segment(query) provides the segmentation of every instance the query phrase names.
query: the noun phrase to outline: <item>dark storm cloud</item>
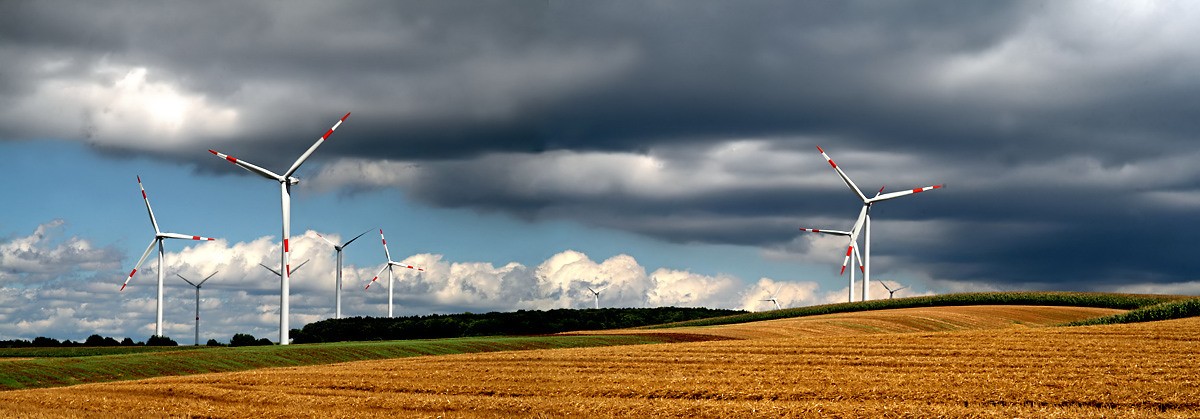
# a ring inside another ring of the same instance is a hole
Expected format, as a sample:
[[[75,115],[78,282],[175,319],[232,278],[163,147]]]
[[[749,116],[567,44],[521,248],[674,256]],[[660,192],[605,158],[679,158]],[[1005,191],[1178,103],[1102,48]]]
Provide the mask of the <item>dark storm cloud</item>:
[[[859,205],[812,147],[823,144],[865,191],[950,183],[944,190],[883,203],[876,210],[878,258],[940,280],[991,282],[1010,287],[1084,288],[1132,281],[1162,283],[1192,280],[1200,263],[1189,257],[1200,177],[1190,162],[1200,155],[1196,142],[1200,55],[1194,52],[1196,6],[1184,3],[961,2],[433,2],[181,3],[177,4],[6,2],[0,8],[0,138],[82,137],[101,150],[139,152],[193,164],[202,171],[220,163],[202,151],[211,147],[271,168],[285,166],[346,110],[355,114],[310,164],[327,164],[316,183],[334,187],[394,187],[429,205],[504,212],[528,219],[564,218],[672,241],[787,246],[799,226],[849,229]],[[96,98],[114,92],[158,99],[182,96],[191,107],[183,125],[150,126],[153,114]],[[748,153],[722,148],[749,139],[758,147]],[[845,226],[812,224],[842,219]]]

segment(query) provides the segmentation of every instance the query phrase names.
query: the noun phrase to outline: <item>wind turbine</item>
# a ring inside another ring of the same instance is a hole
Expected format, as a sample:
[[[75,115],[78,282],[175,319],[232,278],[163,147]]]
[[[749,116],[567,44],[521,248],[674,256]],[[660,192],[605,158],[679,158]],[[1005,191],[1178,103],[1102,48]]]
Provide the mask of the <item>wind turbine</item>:
[[[776,295],[782,287],[782,283],[773,293],[769,294],[767,299],[759,300],[765,302],[772,302],[775,306],[777,311],[781,309],[781,307],[777,301]]]
[[[210,148],[209,152],[249,171],[278,182],[280,186],[282,217],[282,244],[280,256],[282,271],[281,279],[280,328],[280,345],[289,345],[289,297],[290,275],[289,253],[288,240],[290,236],[290,192],[291,186],[299,183],[299,179],[292,176],[309,157],[348,117],[351,113],[347,113],[340,119],[306,151],[281,175],[255,165],[218,152]]]
[[[850,235],[847,253],[842,266],[843,273],[852,253],[859,234],[865,229],[863,256],[863,301],[869,300],[870,264],[870,244],[871,240],[870,209],[873,204],[903,196],[922,192],[930,190],[943,188],[944,184],[935,185],[884,194],[878,194],[874,197],[868,199],[862,192],[842,170],[825,152],[821,147],[816,148],[847,185],[863,202],[863,206]]]
[[[259,263],[260,266],[268,270],[277,276],[280,276],[282,279],[282,273],[278,270],[274,268],[265,265],[261,263]],[[306,260],[296,267],[291,269],[292,274],[293,273],[297,272],[300,268],[306,264],[310,260]]]
[[[894,298],[894,294],[898,291],[908,288],[908,286],[904,286],[897,288],[893,289],[889,287],[888,286],[885,281],[879,281],[889,292],[889,299],[890,299]]]
[[[163,336],[162,324],[163,312],[164,261],[164,254],[163,241],[166,239],[205,240],[210,242],[213,238],[164,232],[160,231],[146,193],[139,176],[136,177],[156,236],[149,245],[143,255],[135,265],[121,288],[122,292],[156,245],[158,249],[158,264],[157,275],[158,279],[155,336]]]
[[[196,321],[195,330],[195,346],[199,346],[199,323],[200,319],[199,312],[200,302],[199,295],[202,284],[215,275],[218,272],[215,272],[197,283],[192,282],[178,273],[176,275],[192,286],[196,288],[196,300],[195,323]]]
[[[595,304],[595,308],[598,309],[599,307],[598,302],[598,298],[601,292],[610,286],[607,285],[603,287],[599,287],[598,289],[592,289],[591,287],[587,287],[588,290],[593,294],[594,294]]]
[[[351,243],[367,233],[370,228],[352,239],[340,245],[330,241],[318,232],[317,235],[335,248],[337,265],[336,270],[335,299],[335,319],[341,319],[341,300],[342,278],[342,253],[343,249]]]
[[[851,233],[849,232],[837,230],[826,230],[818,229],[800,228],[801,231],[832,235],[849,237]],[[851,269],[848,288],[848,302],[853,302],[854,287],[855,279],[855,274],[853,269]],[[858,266],[860,270],[864,270],[861,256],[857,248],[853,248],[854,263]]]
[[[385,265],[380,269],[372,280],[368,284],[364,289],[369,289],[371,284],[378,280],[379,276],[385,268],[389,271],[388,292],[388,318],[393,317],[394,285],[394,277],[392,267],[394,266],[417,270],[418,271],[424,271],[424,269],[393,261],[390,256],[382,229],[380,229],[381,239],[387,260]]]

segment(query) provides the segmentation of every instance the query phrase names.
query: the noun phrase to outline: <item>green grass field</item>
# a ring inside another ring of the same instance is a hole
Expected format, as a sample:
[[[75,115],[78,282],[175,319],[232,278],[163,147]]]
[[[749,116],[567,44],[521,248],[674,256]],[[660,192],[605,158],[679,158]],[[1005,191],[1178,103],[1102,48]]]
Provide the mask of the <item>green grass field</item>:
[[[64,386],[79,384],[179,375],[236,371],[263,368],[327,364],[352,361],[481,352],[643,344],[679,341],[682,337],[672,336],[611,335],[599,336],[580,335],[576,336],[536,336],[490,337],[372,342],[354,342],[275,346],[229,347],[178,347],[168,350],[145,348],[63,348],[11,349],[0,350],[1,356],[13,358],[33,358],[0,361],[0,390]],[[128,349],[141,349],[132,353]]]

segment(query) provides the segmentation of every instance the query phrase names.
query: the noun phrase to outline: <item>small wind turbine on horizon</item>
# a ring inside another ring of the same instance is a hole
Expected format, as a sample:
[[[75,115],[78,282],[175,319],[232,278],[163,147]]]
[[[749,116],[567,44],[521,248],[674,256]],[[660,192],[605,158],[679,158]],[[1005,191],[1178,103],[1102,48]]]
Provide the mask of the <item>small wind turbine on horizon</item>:
[[[827,154],[821,147],[817,146],[818,151],[837,173],[845,183],[863,202],[863,206],[850,234],[847,252],[842,267],[843,274],[846,266],[850,259],[859,234],[864,232],[864,246],[862,258],[863,266],[863,289],[862,296],[864,301],[869,300],[870,266],[870,257],[871,229],[870,210],[873,204],[903,196],[922,192],[930,190],[943,188],[944,184],[935,185],[878,195],[869,199]]]
[[[412,269],[423,272],[425,269],[393,261],[390,257],[383,231],[380,229],[381,240],[385,252],[385,256],[387,260],[385,264],[377,273],[367,285],[364,289],[369,289],[371,284],[378,280],[379,276],[385,268],[389,274],[388,285],[388,317],[393,318],[394,284],[394,277],[392,267],[394,266]]]
[[[196,305],[195,312],[195,341],[194,346],[199,346],[199,329],[200,317],[199,313],[200,303],[200,289],[204,282],[216,275],[217,271],[204,278],[204,279],[196,283],[192,282],[178,273],[176,275],[189,284],[194,287],[196,291],[195,296]]]
[[[339,245],[329,240],[319,233],[316,235],[333,246],[336,252],[336,270],[335,293],[335,319],[341,319],[341,300],[342,278],[343,257],[342,255],[343,249],[353,242],[371,230],[368,229],[348,241]]]
[[[886,282],[881,280],[879,283],[884,286],[885,289],[889,291],[889,299],[893,299],[894,298],[894,294],[898,291],[908,288],[908,286],[904,286],[897,288],[893,289],[886,284]]]
[[[776,296],[781,289],[782,288],[782,284],[777,287],[777,289],[772,293],[768,294],[768,298],[759,301],[766,302],[772,302],[777,310],[782,309],[776,298]]]
[[[164,254],[163,241],[168,238],[175,239],[210,241],[214,240],[213,238],[164,232],[160,230],[148,199],[147,194],[142,184],[139,175],[137,181],[153,227],[155,232],[154,238],[142,256],[134,266],[121,288],[122,292],[156,245],[158,249],[158,261],[157,276],[158,280],[155,331],[155,336],[163,336],[162,326],[163,322]]]
[[[301,181],[292,176],[308,158],[349,116],[349,112],[341,118],[306,151],[281,175],[258,166],[218,152],[209,148],[209,152],[258,175],[279,182],[280,186],[282,217],[282,245],[280,250],[281,282],[280,324],[279,345],[286,345],[290,344],[289,333],[289,297],[290,277],[289,250],[288,242],[290,235],[290,188]]]
[[[590,287],[586,287],[594,296],[595,304],[595,308],[598,309],[599,307],[598,299],[600,294],[610,286],[608,285],[602,287],[598,287],[598,289],[593,289]]]

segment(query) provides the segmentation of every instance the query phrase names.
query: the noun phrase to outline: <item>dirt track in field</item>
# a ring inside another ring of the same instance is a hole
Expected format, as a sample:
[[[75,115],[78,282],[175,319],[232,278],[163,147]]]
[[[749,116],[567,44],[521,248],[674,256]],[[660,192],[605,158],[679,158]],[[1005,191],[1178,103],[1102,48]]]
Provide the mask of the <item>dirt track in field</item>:
[[[977,324],[988,329],[897,333],[883,330],[837,333],[780,320],[778,325],[744,325],[789,332],[738,329],[730,334],[758,333],[754,339],[633,346],[472,354],[358,362],[323,366],[273,369],[0,393],[0,417],[127,416],[295,417],[613,417],[738,417],[781,416],[846,417],[968,416],[979,417],[1172,417],[1200,415],[1200,376],[1195,357],[1200,351],[1200,318],[1127,325],[1079,327],[1028,327],[1061,321],[1058,307],[1008,311],[978,310],[962,307],[813,317],[809,321],[884,323],[920,328],[957,318],[953,324]]]

